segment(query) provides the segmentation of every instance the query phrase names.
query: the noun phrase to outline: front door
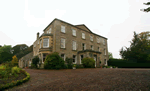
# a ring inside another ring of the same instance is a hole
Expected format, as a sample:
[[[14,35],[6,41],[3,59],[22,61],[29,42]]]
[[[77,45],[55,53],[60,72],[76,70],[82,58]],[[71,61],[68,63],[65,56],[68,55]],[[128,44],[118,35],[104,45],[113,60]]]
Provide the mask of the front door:
[[[95,65],[96,68],[97,59],[97,55],[94,55]]]

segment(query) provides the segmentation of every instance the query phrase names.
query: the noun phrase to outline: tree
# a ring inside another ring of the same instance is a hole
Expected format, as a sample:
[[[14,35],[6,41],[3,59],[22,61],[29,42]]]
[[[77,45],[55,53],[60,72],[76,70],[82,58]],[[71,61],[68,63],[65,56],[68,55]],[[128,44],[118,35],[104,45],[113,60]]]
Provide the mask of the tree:
[[[15,54],[12,58],[12,63],[14,66],[18,66],[18,60]]]
[[[149,32],[141,32],[140,34],[136,34],[136,32],[134,32],[134,36],[132,37],[134,37],[130,43],[131,43],[130,47],[129,48],[125,47],[127,49],[123,50],[123,47],[121,48],[120,53],[121,57],[124,59],[136,62],[143,62],[150,61],[149,58],[150,60],[150,55],[149,57],[150,51],[150,45],[149,41],[150,43],[149,38],[150,36]]]
[[[2,47],[0,47],[0,63],[7,62],[7,61],[11,61],[12,59],[13,54],[12,56],[12,50],[11,45],[5,45]]]
[[[109,59],[113,59],[113,56],[111,52],[107,52],[109,53]]]
[[[2,47],[0,44],[0,49]]]
[[[21,45],[16,45],[12,48],[13,50],[13,55],[16,55],[18,59],[19,59],[29,53],[33,51],[33,46],[32,44],[29,48],[26,44],[19,44]]]
[[[141,11],[148,12],[150,11],[150,7],[149,7],[145,9],[141,9]],[[146,5],[150,5],[150,2],[146,2],[148,3],[143,3]]]

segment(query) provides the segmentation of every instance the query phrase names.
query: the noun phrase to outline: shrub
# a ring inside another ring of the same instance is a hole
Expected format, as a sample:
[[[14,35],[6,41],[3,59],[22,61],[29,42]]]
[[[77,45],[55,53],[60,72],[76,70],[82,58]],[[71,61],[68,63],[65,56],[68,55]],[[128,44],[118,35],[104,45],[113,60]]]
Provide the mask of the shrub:
[[[82,64],[76,64],[76,68],[84,68]]]
[[[30,66],[31,69],[36,68],[36,65],[31,63],[31,68]]]
[[[59,56],[57,52],[53,52],[55,53],[52,53],[46,56],[46,58],[44,64],[44,68],[47,69],[63,69],[65,65],[64,62],[64,60]]]
[[[64,69],[68,69],[68,65],[66,63],[64,66]]]
[[[83,67],[86,68],[94,68],[95,66],[95,60],[92,58],[90,58],[86,57],[88,58],[83,58],[82,61]]]
[[[20,73],[20,67],[19,69],[16,65],[16,67],[13,67],[11,71],[12,71],[12,74],[19,73]]]
[[[40,57],[36,56],[32,59],[32,64],[36,66],[34,67],[37,68],[37,64],[39,63],[39,58]]]

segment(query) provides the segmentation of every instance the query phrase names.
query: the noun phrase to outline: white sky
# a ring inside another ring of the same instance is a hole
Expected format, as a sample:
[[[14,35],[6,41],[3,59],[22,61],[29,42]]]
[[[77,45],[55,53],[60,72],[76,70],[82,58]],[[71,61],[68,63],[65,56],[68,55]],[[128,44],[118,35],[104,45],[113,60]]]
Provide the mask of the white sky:
[[[10,45],[14,46],[18,44],[27,44],[28,46],[32,45],[36,38],[37,31],[38,33],[39,31],[40,35],[43,33],[43,29],[55,18],[57,18],[72,24],[74,25],[81,24],[85,24],[91,31],[107,38],[108,38],[108,51],[112,53],[114,58],[121,58],[119,54],[119,50],[124,46],[130,47],[130,42],[133,37],[133,31],[135,31],[139,33],[143,31],[149,31],[150,29],[150,13],[146,13],[139,10],[145,8],[149,6],[142,4],[148,2],[149,0],[73,0],[29,0],[1,0],[0,3],[0,45]]]

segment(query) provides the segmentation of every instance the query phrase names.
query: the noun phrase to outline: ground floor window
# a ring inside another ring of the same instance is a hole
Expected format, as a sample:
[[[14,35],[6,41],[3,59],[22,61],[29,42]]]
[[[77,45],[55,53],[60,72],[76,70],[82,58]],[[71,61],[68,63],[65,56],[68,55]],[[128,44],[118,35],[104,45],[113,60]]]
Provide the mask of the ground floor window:
[[[106,59],[104,59],[104,63],[106,66],[107,62]]]
[[[73,63],[76,63],[76,55],[73,55]]]
[[[65,54],[61,54],[61,58],[65,61]]]
[[[45,61],[47,54],[45,52],[43,55],[43,63]]]
[[[83,55],[80,55],[80,65],[82,63]]]

